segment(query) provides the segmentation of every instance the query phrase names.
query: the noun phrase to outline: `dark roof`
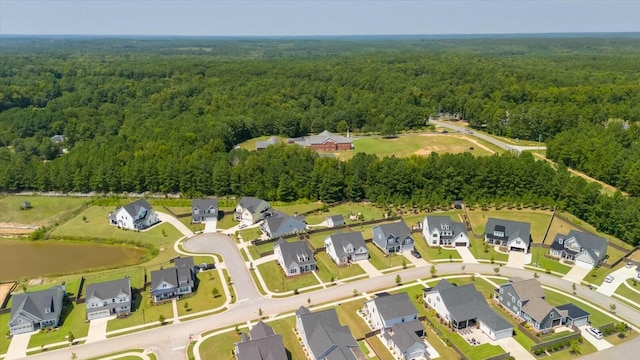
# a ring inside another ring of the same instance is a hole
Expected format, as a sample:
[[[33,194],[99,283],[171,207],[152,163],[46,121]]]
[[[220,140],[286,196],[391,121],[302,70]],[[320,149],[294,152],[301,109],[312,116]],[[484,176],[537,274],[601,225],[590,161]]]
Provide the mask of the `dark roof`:
[[[368,301],[373,301],[381,317],[386,320],[390,320],[396,318],[414,315],[418,314],[418,311],[409,298],[407,292],[401,292],[401,293],[390,295],[380,296]]]
[[[270,336],[274,335],[275,333],[273,329],[262,321],[260,321],[254,325],[250,331],[250,335],[253,340]]]
[[[507,329],[514,327],[510,323],[488,306],[482,294],[478,292],[474,285],[470,284],[459,286],[454,286],[448,283],[442,283],[442,281],[432,290],[433,291],[438,291],[442,300],[454,319],[457,321],[462,321],[474,319],[478,319],[495,331]],[[441,287],[437,290],[436,290],[436,287]]]
[[[151,291],[155,290],[163,281],[165,281],[174,287],[178,287],[178,277],[177,273],[176,268],[171,267],[171,268],[162,269],[153,271],[151,271]]]
[[[576,319],[590,316],[590,314],[579,307],[572,303],[567,303],[569,304],[559,305],[561,306],[556,306],[556,309],[560,311],[567,311],[567,315],[569,318]]]
[[[38,291],[13,295],[13,298],[9,323],[12,323],[18,316],[23,311],[40,321],[57,319],[60,317],[65,291],[62,286],[54,286],[45,290]],[[45,313],[45,309],[49,309],[49,313]]]
[[[385,237],[387,237],[391,234],[400,239],[403,239],[411,235],[411,231],[404,221],[402,220],[396,222],[385,224],[379,225],[373,228],[378,228],[381,230]]]
[[[332,215],[327,217],[326,220],[331,219],[334,223],[335,224],[337,223],[344,224],[344,219],[343,215],[339,214],[337,215]]]
[[[556,250],[560,250],[564,249],[564,242],[573,238],[577,241],[581,248],[586,249],[590,255],[596,262],[605,258],[608,243],[607,240],[603,238],[587,232],[583,232],[572,229],[567,235],[561,234],[557,234],[553,241],[551,247]],[[595,254],[596,250],[600,255]],[[563,244],[559,244],[562,240]]]
[[[346,254],[345,247],[351,244],[354,250],[354,251],[363,246],[366,250],[366,245],[363,237],[361,232],[349,232],[345,233],[338,233],[328,236],[335,250],[338,257],[340,257]]]
[[[260,320],[250,331],[250,341],[243,335],[240,342],[235,344],[238,350],[236,356],[237,360],[287,360],[287,357],[281,334],[275,334],[272,328]]]
[[[426,346],[422,340],[417,334],[418,331],[424,331],[424,328],[419,320],[414,320],[409,322],[395,324],[391,329],[393,335],[389,336],[389,337],[399,349],[403,352],[407,350],[412,346],[417,343]]]
[[[176,268],[182,267],[193,268],[194,266],[194,259],[191,255],[187,257],[179,257],[174,259],[173,261]]]
[[[122,207],[131,215],[134,216],[136,215],[143,209],[147,210],[147,214],[149,214],[149,210],[153,210],[150,204],[144,199],[140,199],[136,201],[128,204]]]
[[[299,215],[294,217],[280,211],[274,211],[270,217],[266,218],[263,226],[268,226],[269,229],[273,238],[283,235],[287,232],[286,229],[281,229],[288,221],[292,221],[297,222],[297,230],[303,231],[306,227],[304,217]]]
[[[504,286],[511,285],[520,299],[524,302],[534,298],[541,298],[545,297],[545,293],[540,284],[535,278],[530,279],[515,281],[501,285]]]
[[[216,198],[202,198],[200,199],[193,199],[192,202],[192,208],[196,208],[200,210],[204,210],[208,209],[212,207],[217,209],[218,207],[218,199]]]
[[[285,262],[285,266],[288,267],[294,262],[300,265],[315,264],[316,262],[313,256],[313,253],[308,245],[306,241],[300,241],[288,242],[281,237],[276,243],[277,244],[273,247],[278,246],[282,254],[283,261]]]
[[[316,358],[325,353],[326,359],[337,360],[356,360],[361,352],[358,344],[349,330],[348,326],[341,326],[334,308],[312,313],[301,309],[296,312],[304,329],[309,347],[309,350]]]
[[[462,233],[466,234],[466,227],[463,223],[454,221],[448,216],[427,216],[425,219],[429,228],[428,231],[430,234],[435,228],[439,231],[446,230],[448,227],[453,233],[452,237],[455,237]]]
[[[264,200],[258,198],[245,196],[240,199],[239,204],[242,208],[246,209],[252,214],[256,213],[257,209],[262,207],[262,206],[266,204],[268,208],[269,204]]]
[[[86,286],[86,300],[94,296],[99,299],[109,299],[117,297],[120,293],[125,294],[131,296],[131,289],[129,276],[124,278],[110,281],[90,284]]]
[[[496,230],[504,232],[505,237],[501,239],[508,241],[513,239],[519,237],[528,244],[530,243],[530,230],[531,224],[529,223],[493,218],[489,218],[486,225],[485,230],[485,234],[490,238],[498,239],[493,234],[495,229]]]

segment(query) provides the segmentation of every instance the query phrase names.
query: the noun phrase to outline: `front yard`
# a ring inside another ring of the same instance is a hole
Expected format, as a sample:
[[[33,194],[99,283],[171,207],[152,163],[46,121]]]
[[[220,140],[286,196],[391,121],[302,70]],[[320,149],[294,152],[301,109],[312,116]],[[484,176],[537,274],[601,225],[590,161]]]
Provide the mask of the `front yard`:
[[[151,296],[148,290],[142,293],[135,291],[133,293],[133,303],[132,305],[133,311],[129,317],[121,319],[116,319],[110,320],[107,324],[107,332],[144,324],[159,324],[159,319],[161,315],[167,320],[173,319],[173,312],[171,302],[169,302],[159,305],[153,305]]]
[[[275,292],[283,292],[295,290],[314,285],[318,285],[318,282],[315,276],[311,273],[307,273],[291,277],[286,277],[281,267],[275,261],[271,261],[257,266],[257,271],[259,271],[270,291]]]
[[[333,279],[336,280],[340,280],[359,275],[365,274],[365,272],[356,262],[348,266],[340,267],[324,252],[318,252],[315,256],[318,268],[318,275],[323,282],[329,282]]]
[[[198,282],[198,286],[196,294],[188,298],[183,299],[178,302],[178,312],[179,316],[195,313],[216,308],[223,305],[226,299],[221,280],[219,275],[218,270],[209,270],[207,271],[197,273]],[[214,288],[218,290],[219,296],[215,298],[212,293]],[[188,306],[184,307],[186,303]]]
[[[85,304],[76,304],[67,300],[65,300],[61,317],[62,324],[58,328],[57,330],[45,330],[36,334],[32,335],[28,347],[30,348],[53,343],[65,341],[65,337],[72,333],[75,338],[85,337],[88,333],[89,323],[85,321],[86,317],[86,309]]]
[[[376,246],[371,243],[366,243],[370,256],[369,262],[378,270],[383,270],[394,267],[403,265],[403,262],[408,265],[409,263],[404,256],[400,255],[392,254],[387,256]]]
[[[532,257],[531,259],[532,265],[537,263],[539,268],[546,270],[550,270],[564,274],[567,274],[571,270],[570,266],[566,265],[555,259],[549,258],[545,256],[549,251],[549,249],[536,247],[532,247],[531,250]]]

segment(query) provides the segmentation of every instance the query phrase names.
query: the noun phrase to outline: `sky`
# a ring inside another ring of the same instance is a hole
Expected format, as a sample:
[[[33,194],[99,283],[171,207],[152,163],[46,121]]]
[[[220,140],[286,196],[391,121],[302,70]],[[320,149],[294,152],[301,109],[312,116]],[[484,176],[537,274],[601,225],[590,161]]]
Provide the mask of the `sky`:
[[[149,35],[216,36],[311,36],[334,35],[461,34],[556,33],[579,32],[640,32],[640,0],[447,0],[234,0],[0,0],[0,35]]]

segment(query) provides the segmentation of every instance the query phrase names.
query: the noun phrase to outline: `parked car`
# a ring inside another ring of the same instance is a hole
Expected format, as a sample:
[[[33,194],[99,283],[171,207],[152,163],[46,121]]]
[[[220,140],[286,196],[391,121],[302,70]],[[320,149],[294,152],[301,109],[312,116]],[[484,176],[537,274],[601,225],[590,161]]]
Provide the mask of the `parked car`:
[[[415,257],[417,258],[421,258],[421,255],[417,250],[413,249],[415,250],[411,250],[411,254]]]
[[[589,327],[586,329],[588,333],[595,337],[597,339],[603,339],[603,333],[598,330],[592,327]]]
[[[237,227],[240,229],[243,229],[247,227],[247,224],[243,224],[245,223],[241,224]]]
[[[201,271],[215,269],[215,264],[213,263],[203,263],[196,265],[196,268],[200,269]]]
[[[605,282],[607,283],[611,283],[614,279],[615,278],[611,275],[609,275],[605,278]]]

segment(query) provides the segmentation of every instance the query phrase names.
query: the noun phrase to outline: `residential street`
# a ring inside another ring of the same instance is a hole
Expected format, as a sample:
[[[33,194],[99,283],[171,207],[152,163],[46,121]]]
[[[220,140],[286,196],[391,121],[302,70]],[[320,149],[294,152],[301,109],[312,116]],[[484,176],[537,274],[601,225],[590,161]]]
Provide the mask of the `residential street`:
[[[238,271],[238,266],[233,266],[229,270],[236,283],[238,293],[250,300],[242,301],[231,306],[229,310],[222,313],[131,334],[110,338],[104,341],[80,345],[28,357],[36,359],[50,359],[54,353],[56,358],[70,358],[73,351],[80,358],[88,358],[134,348],[150,348],[155,352],[160,360],[166,359],[185,358],[185,347],[189,341],[189,334],[198,334],[208,330],[228,327],[258,317],[258,309],[262,308],[266,316],[292,311],[303,305],[307,305],[307,299],[311,298],[314,304],[324,303],[343,298],[352,298],[354,288],[361,292],[365,291],[371,294],[385,288],[394,286],[396,273],[389,274],[286,298],[278,299],[264,299],[259,297],[252,281],[245,286],[237,286],[239,279],[249,274],[232,240],[226,236],[213,240],[209,235],[197,236],[198,241],[190,243],[190,251],[195,251],[199,247],[205,248],[214,247],[224,256],[227,264],[242,264],[242,271]],[[617,314],[635,326],[636,330],[640,324],[640,313],[616,300],[580,286],[577,294],[607,309],[610,303],[615,303],[617,307]],[[571,294],[571,283],[549,275],[541,274],[539,279],[542,284],[560,289]],[[420,278],[430,277],[428,267],[415,267],[400,272],[404,283]],[[494,275],[494,264],[466,264],[464,272],[468,274],[479,273]],[[438,274],[462,274],[461,263],[436,264]],[[531,278],[533,273],[526,270],[501,267],[501,276]],[[623,345],[629,349],[640,346],[640,337]],[[597,353],[602,357],[611,350],[617,353],[618,346]],[[231,249],[235,250],[224,255]]]

